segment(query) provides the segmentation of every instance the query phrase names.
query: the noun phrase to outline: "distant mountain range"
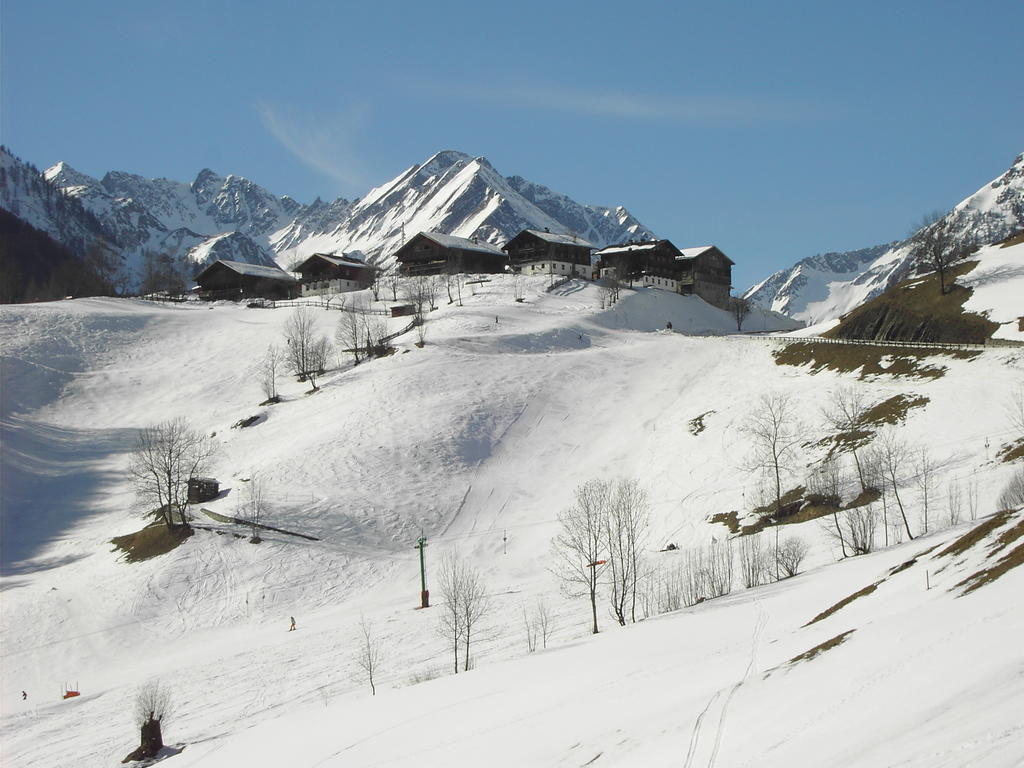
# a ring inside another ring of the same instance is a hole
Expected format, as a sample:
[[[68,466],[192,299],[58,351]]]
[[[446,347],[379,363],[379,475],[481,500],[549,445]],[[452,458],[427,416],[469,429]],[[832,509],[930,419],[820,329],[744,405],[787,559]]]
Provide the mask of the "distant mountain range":
[[[3,148],[0,152],[0,206],[79,254],[98,241],[112,252],[121,285],[129,290],[139,287],[148,260],[160,255],[177,263],[190,275],[217,258],[288,267],[312,253],[362,251],[370,262],[386,268],[393,265],[393,253],[407,238],[427,229],[502,244],[524,228],[546,228],[559,233],[574,233],[600,247],[625,240],[655,236],[625,209],[585,205],[517,176],[502,177],[486,159],[452,151],[440,152],[355,201],[339,198],[328,204],[319,199],[306,206],[287,196],[277,196],[245,178],[202,170],[191,184],[112,171],[97,180],[61,162],[41,173]]]
[[[932,269],[922,262],[921,240],[923,232],[919,231],[907,239],[853,251],[821,254],[800,260],[791,268],[778,271],[748,290],[744,296],[755,303],[803,321],[810,325],[837,318],[879,295],[899,282],[919,272]],[[974,246],[996,242],[1024,228],[1024,155],[1019,155],[1008,170],[957,205],[932,225],[945,228],[950,234],[950,247],[964,252]]]

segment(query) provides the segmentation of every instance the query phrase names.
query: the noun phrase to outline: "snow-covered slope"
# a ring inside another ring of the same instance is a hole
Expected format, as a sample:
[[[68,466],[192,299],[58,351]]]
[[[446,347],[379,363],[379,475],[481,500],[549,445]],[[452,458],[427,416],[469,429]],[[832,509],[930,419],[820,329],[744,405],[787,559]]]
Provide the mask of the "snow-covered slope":
[[[613,210],[597,206],[585,206],[519,177],[503,178],[485,158],[445,150],[373,190],[349,207],[335,205],[339,221],[323,215],[317,222],[297,222],[276,235],[272,241],[283,263],[292,263],[314,252],[363,250],[372,262],[391,267],[393,253],[406,239],[421,231],[436,231],[468,238],[472,236],[501,245],[524,228],[545,229],[560,233],[575,232],[597,246],[654,235],[621,207]]]
[[[963,306],[964,310],[981,315],[1001,325],[992,335],[993,339],[1010,340],[1024,343],[1024,242],[1020,241],[1011,244],[985,246],[971,256],[971,260],[977,260],[979,264],[969,272],[956,280],[957,284],[972,288],[972,294]]]
[[[826,429],[818,415],[836,386],[856,386],[872,401],[906,394],[929,400],[909,413],[899,435],[939,460],[938,486],[960,482],[963,517],[990,514],[1013,466],[994,457],[1001,445],[1021,437],[1006,421],[1002,405],[1024,376],[1024,350],[990,348],[972,359],[937,357],[943,377],[858,376],[775,364],[773,339],[691,336],[662,330],[663,300],[681,301],[676,331],[704,330],[718,311],[653,291],[624,291],[620,305],[603,311],[598,287],[574,281],[548,294],[548,278],[497,277],[465,287],[464,300],[428,312],[424,348],[400,335],[396,354],[357,366],[335,360],[313,396],[304,382],[281,381],[282,403],[264,407],[249,365],[271,343],[282,344],[290,310],[155,305],[129,300],[84,300],[3,308],[0,318],[3,351],[2,610],[3,687],[0,726],[5,766],[112,765],[137,744],[129,703],[136,684],[155,676],[172,686],[178,713],[164,729],[167,743],[185,747],[168,765],[582,765],[792,765],[869,766],[1017,765],[1021,755],[1019,655],[1021,568],[963,598],[955,584],[990,561],[991,545],[1014,519],[957,559],[921,551],[952,541],[964,528],[936,530],[947,511],[933,493],[932,533],[904,546],[840,563],[816,521],[785,527],[811,545],[806,574],[768,587],[743,591],[624,628],[613,627],[601,599],[601,636],[589,637],[585,601],[562,598],[549,569],[557,512],[571,503],[573,488],[592,477],[632,476],[649,492],[652,525],[645,553],[657,580],[669,580],[699,547],[728,533],[708,516],[754,505],[761,480],[746,473],[749,441],[741,429],[763,392],[785,391],[800,402],[809,443]],[[124,468],[138,428],[183,415],[220,445],[214,469],[225,495],[204,507],[231,516],[249,477],[266,482],[269,525],[318,537],[317,542],[269,532],[260,545],[212,518],[177,550],[131,565],[111,550],[110,537],[139,529]],[[448,645],[438,634],[436,566],[451,551],[482,571],[492,604],[470,673],[451,677]],[[354,659],[360,615],[371,621],[386,651],[372,699]],[[527,655],[522,618],[540,599],[550,607],[555,624],[545,652]],[[427,535],[427,574],[436,608],[417,612],[420,573],[413,542]],[[802,625],[829,605],[884,578],[874,592],[809,628]],[[791,665],[788,660],[852,628],[853,635],[818,658]],[[918,533],[922,508],[908,477],[900,494]],[[799,483],[822,449],[811,445],[787,480]],[[317,310],[314,322],[330,336],[341,313]],[[80,698],[60,700],[61,684],[78,685]],[[919,563],[893,576],[889,570],[917,555]],[[252,414],[261,417],[247,430],[230,426]]]
[[[822,254],[799,261],[794,267],[777,272],[747,291],[744,296],[761,305],[813,324],[836,318],[884,291],[922,268],[916,234],[906,240],[850,252]],[[1006,172],[957,205],[937,223],[950,231],[953,247],[962,248],[996,242],[1024,228],[1024,155],[1020,155]]]

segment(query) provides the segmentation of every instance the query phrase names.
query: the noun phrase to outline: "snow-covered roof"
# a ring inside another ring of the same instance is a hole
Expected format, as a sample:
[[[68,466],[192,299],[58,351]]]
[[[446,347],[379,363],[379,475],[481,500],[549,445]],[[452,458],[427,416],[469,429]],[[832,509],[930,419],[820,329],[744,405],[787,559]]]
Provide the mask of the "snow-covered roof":
[[[496,246],[486,242],[478,241],[437,232],[429,231],[431,232],[420,232],[421,235],[430,239],[445,248],[454,248],[481,252],[505,257],[506,254]]]
[[[310,258],[321,258],[333,264],[340,266],[344,266],[356,268],[372,268],[362,260],[358,259],[351,255],[346,254],[338,255],[318,253],[314,253]]]
[[[204,272],[208,270],[218,263],[223,265],[239,274],[255,277],[293,282],[295,279],[276,266],[270,266],[253,264],[249,263],[219,259],[209,266]]]
[[[577,236],[565,234],[560,234],[531,229],[524,230],[536,236],[541,239],[551,243],[572,245],[590,247],[594,247],[591,243]]]
[[[641,250],[647,250],[654,249],[657,245],[659,241],[646,241],[648,242],[613,245],[597,251],[595,255],[599,256]]]
[[[693,259],[714,247],[713,245],[706,245],[704,246],[693,247],[680,249],[681,256],[677,258]]]

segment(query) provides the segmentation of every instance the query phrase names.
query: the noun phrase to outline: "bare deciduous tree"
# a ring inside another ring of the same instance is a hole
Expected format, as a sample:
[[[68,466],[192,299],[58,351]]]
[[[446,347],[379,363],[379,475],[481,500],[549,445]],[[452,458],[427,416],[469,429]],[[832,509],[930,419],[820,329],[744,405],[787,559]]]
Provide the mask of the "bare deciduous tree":
[[[375,688],[374,677],[382,660],[382,650],[380,641],[374,631],[372,624],[364,615],[360,619],[356,662],[362,673],[364,678],[371,688],[371,695],[375,695]]]
[[[926,446],[920,446],[915,457],[915,474],[914,479],[917,486],[919,497],[921,501],[921,511],[922,533],[928,533],[930,520],[929,521],[930,503],[933,496],[935,483],[936,463],[932,458]]]
[[[648,534],[649,508],[646,493],[635,480],[623,478],[617,481],[608,494],[608,509],[604,516],[606,528],[605,534],[610,576],[610,597],[613,616],[621,626],[626,624],[627,616],[635,623],[636,619],[637,586],[643,566],[642,560]]]
[[[779,553],[780,566],[783,572],[788,578],[798,574],[799,568],[807,554],[808,547],[805,541],[798,537],[792,536],[786,538],[782,543]]]
[[[853,436],[858,432],[864,431],[864,417],[872,406],[863,389],[850,386],[837,388],[830,393],[829,404],[822,410],[822,414],[829,426],[838,432]],[[868,489],[855,436],[851,443],[851,451],[862,492]]]
[[[463,652],[465,671],[469,671],[471,662],[471,643],[490,607],[490,603],[480,572],[470,565],[458,559],[453,553],[442,559],[438,575],[443,602],[443,608],[440,618],[440,629],[443,636],[452,644],[455,672],[458,672],[460,648]]]
[[[777,392],[762,395],[742,429],[751,442],[752,451],[747,467],[764,472],[771,480],[774,493],[773,504],[773,516],[776,526],[776,553],[778,549],[778,523],[781,516],[782,476],[789,472],[797,457],[802,440],[800,424],[792,397],[785,393]],[[776,570],[776,580],[780,575],[777,563]]]
[[[692,605],[711,599],[729,594],[732,586],[734,561],[733,549],[728,541],[722,542],[714,541],[707,546],[690,549],[685,552],[682,569],[682,598],[685,605]]]
[[[741,331],[743,323],[751,311],[751,307],[750,303],[747,299],[740,297],[731,297],[729,303],[729,309],[732,316],[736,323],[737,331]]]
[[[388,289],[392,294],[392,301],[397,301],[400,283],[400,278],[397,269],[396,269],[385,276],[384,281]]]
[[[156,512],[169,528],[187,524],[185,511],[188,501],[188,481],[207,472],[216,450],[214,443],[204,435],[192,429],[184,419],[177,418],[140,430],[130,459],[129,472],[138,502],[145,512]]]
[[[872,503],[863,506],[851,508],[843,511],[842,517],[846,530],[846,537],[852,550],[855,555],[869,554],[874,548],[874,540],[878,519]]]
[[[739,556],[741,577],[745,588],[751,588],[761,585],[770,578],[771,569],[768,561],[768,557],[763,544],[762,535],[758,533],[741,536],[739,540]]]
[[[957,525],[960,522],[962,514],[962,494],[958,478],[955,478],[948,481],[947,486],[947,510],[948,516],[947,521],[949,526]]]
[[[875,443],[874,458],[880,468],[881,473],[889,487],[897,504],[909,540],[913,540],[914,536],[910,530],[905,508],[899,493],[899,487],[904,481],[904,474],[910,451],[905,442],[898,437],[895,431],[890,429],[882,432]]]
[[[260,540],[259,531],[267,508],[267,504],[262,479],[254,473],[246,485],[245,491],[236,506],[235,516],[249,525],[251,529],[251,542],[258,544]]]
[[[270,344],[254,368],[254,374],[260,386],[265,399],[265,403],[275,403],[279,401],[277,390],[277,382],[285,362],[285,357],[282,349],[276,345]]]
[[[550,636],[553,625],[553,618],[549,608],[543,600],[539,600],[530,612],[523,606],[523,618],[527,639],[528,651],[532,653],[536,650],[539,642],[543,648],[547,648],[547,641]]]
[[[371,276],[369,285],[373,299],[376,302],[380,300],[380,295],[382,287],[382,271],[375,267],[371,267]]]
[[[309,380],[314,391],[317,389],[316,378],[325,368],[330,349],[328,339],[317,332],[314,313],[309,307],[298,307],[285,324],[284,331],[287,342],[285,354],[288,367],[300,380]]]
[[[140,728],[141,740],[140,747],[124,760],[142,760],[156,757],[158,752],[163,748],[162,727],[173,716],[173,700],[169,689],[155,678],[143,684],[136,690],[133,703],[133,712],[135,724]]]
[[[839,514],[842,503],[842,492],[846,482],[839,460],[833,458],[826,460],[812,473],[807,482],[808,496],[815,502],[827,507],[832,507],[832,528],[826,527],[826,532],[830,537],[834,537],[839,541],[843,558],[847,556],[846,545],[842,527],[839,520]]]
[[[970,520],[976,520],[978,511],[979,500],[978,493],[978,483],[976,474],[972,473],[971,481],[968,484],[966,496]]]
[[[915,258],[938,273],[940,282],[940,293],[947,293],[946,274],[951,267],[963,258],[964,253],[957,241],[952,226],[945,221],[941,213],[935,212],[924,217],[917,232],[912,237]]]
[[[559,578],[565,595],[572,597],[584,596],[589,600],[592,616],[592,630],[594,634],[598,633],[597,605],[597,594],[601,576],[607,566],[604,548],[608,500],[611,493],[611,484],[607,481],[594,478],[575,489],[575,502],[573,506],[559,513],[558,518],[561,529],[552,542],[556,563],[554,571]]]

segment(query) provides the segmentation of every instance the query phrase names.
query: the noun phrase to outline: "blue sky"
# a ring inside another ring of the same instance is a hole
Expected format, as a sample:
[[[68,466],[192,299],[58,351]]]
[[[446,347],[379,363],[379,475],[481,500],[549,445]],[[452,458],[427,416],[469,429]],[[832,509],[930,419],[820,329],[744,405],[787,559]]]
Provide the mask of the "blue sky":
[[[504,175],[518,174],[583,202],[625,206],[651,229],[681,246],[716,243],[738,262],[733,281],[739,289],[813,252],[858,248],[900,238],[929,210],[946,209],[1007,168],[1024,147],[1023,2],[1006,2],[521,2],[190,2],[1,0],[0,10],[0,134],[13,153],[43,168],[61,159],[94,176],[112,169],[189,181],[204,167],[248,177],[272,191],[299,199],[355,197],[443,148],[486,156]]]

